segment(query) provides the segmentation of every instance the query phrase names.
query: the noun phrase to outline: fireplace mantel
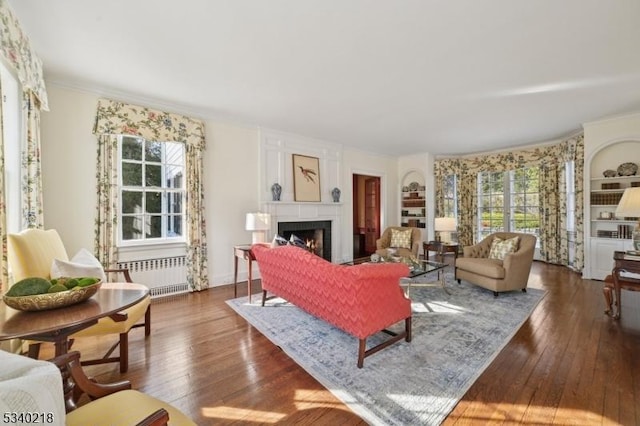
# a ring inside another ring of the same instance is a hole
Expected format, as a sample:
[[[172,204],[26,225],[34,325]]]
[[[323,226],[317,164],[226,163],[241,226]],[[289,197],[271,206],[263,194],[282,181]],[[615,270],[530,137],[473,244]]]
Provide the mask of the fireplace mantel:
[[[262,211],[269,213],[271,216],[271,224],[270,237],[272,238],[277,232],[279,222],[318,221],[328,220],[332,222],[331,231],[331,257],[333,262],[338,262],[340,258],[341,248],[341,240],[340,231],[342,228],[342,203],[312,202],[286,202],[278,201],[276,202],[266,202]]]

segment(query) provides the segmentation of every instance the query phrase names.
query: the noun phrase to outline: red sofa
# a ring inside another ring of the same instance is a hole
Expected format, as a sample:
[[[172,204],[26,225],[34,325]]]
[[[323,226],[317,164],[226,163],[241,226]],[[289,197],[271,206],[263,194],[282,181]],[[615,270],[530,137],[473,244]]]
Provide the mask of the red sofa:
[[[357,364],[360,369],[363,365],[364,358],[404,338],[407,342],[411,342],[411,302],[405,295],[399,284],[400,278],[409,275],[409,268],[402,263],[384,264],[364,264],[352,266],[332,264],[324,259],[301,248],[289,245],[273,248],[263,245],[254,245],[251,249],[260,269],[263,294],[262,305],[264,306],[268,291],[282,298],[311,314],[322,319],[359,339],[359,347]],[[366,338],[382,331],[392,336],[379,345],[366,350]],[[401,320],[405,321],[404,331],[396,333],[385,329]]]

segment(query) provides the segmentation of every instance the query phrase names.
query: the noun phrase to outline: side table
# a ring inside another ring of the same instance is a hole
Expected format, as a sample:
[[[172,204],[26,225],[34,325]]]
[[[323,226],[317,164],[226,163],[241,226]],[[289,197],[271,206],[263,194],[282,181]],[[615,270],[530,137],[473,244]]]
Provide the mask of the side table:
[[[234,298],[238,297],[237,296],[237,288],[238,280],[237,282],[238,270],[238,259],[242,259],[247,261],[248,275],[247,286],[247,290],[249,303],[251,303],[251,294],[252,272],[252,262],[256,260],[251,253],[251,245],[246,245],[238,245],[234,246]]]
[[[619,319],[621,314],[621,289],[624,289],[632,291],[640,291],[640,280],[620,276],[620,272],[628,272],[638,274],[640,274],[640,257],[628,255],[624,252],[620,251],[615,251],[613,256],[614,260],[614,266],[612,273],[614,292],[614,303],[615,311],[612,310],[607,296],[606,285],[605,288],[605,299],[609,305],[608,307],[608,313],[612,314],[613,318]]]
[[[447,243],[436,241],[431,241],[427,242],[423,242],[424,258],[427,261],[429,257],[429,252],[433,251],[436,252],[436,256],[440,258],[440,261],[444,263],[444,255],[448,253],[453,253],[456,260],[458,256],[458,251],[459,245],[456,243]]]

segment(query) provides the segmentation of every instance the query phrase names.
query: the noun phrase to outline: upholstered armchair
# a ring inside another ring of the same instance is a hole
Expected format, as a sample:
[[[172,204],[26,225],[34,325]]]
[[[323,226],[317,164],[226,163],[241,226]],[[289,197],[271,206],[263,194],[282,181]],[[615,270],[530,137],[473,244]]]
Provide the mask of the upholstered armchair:
[[[7,352],[0,351],[0,363],[3,367],[0,373],[0,410],[6,414],[31,415],[31,419],[43,424],[86,425],[98,426],[107,425],[127,425],[146,426],[179,425],[192,426],[196,424],[179,410],[168,403],[136,390],[131,390],[131,383],[127,381],[105,384],[101,384],[86,376],[80,364],[80,356],[78,352],[65,353],[49,361],[42,361]]]
[[[536,237],[532,234],[504,232],[498,232],[488,236],[477,244],[463,248],[463,257],[456,258],[455,265],[455,277],[459,284],[463,280],[493,291],[495,296],[502,292],[517,290],[526,291],[527,284],[532,264],[536,242]],[[509,245],[507,241],[517,237],[517,243],[508,250],[504,249]]]
[[[398,256],[408,257],[411,256],[418,257],[418,254],[421,242],[421,231],[419,228],[411,227],[387,227],[376,243],[376,253],[381,256],[387,256],[388,252],[387,248],[395,248]]]
[[[56,230],[29,229],[16,234],[8,234],[8,262],[14,283],[26,277],[39,277],[50,279],[50,274],[54,260],[68,262],[69,258],[63,243]],[[150,296],[142,301],[112,317],[101,318],[98,323],[71,336],[71,338],[102,336],[115,334],[119,336],[118,342],[114,344],[103,358],[82,361],[83,365],[89,365],[116,362],[120,363],[120,372],[126,372],[128,368],[128,335],[131,328],[145,327],[145,336],[149,336],[151,323],[150,312]],[[97,260],[98,266],[96,273],[123,273],[126,282],[131,282],[128,270],[124,269],[113,270],[109,269],[102,269]],[[29,356],[34,358],[38,357],[40,343],[29,341]],[[116,357],[111,355],[118,345],[120,354]]]

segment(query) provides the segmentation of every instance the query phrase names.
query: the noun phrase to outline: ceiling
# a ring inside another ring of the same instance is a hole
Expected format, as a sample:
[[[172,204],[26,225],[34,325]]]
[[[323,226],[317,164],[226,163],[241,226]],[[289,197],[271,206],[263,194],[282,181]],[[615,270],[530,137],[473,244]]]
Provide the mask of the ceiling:
[[[47,83],[65,85],[113,96],[121,95],[146,100],[207,119],[216,119],[280,130],[386,154],[399,155],[427,152],[442,156],[494,150],[554,140],[579,130],[582,123],[640,110],[640,2],[636,0],[438,0],[108,0],[8,0],[43,62]]]

